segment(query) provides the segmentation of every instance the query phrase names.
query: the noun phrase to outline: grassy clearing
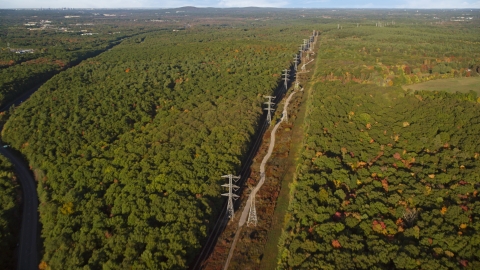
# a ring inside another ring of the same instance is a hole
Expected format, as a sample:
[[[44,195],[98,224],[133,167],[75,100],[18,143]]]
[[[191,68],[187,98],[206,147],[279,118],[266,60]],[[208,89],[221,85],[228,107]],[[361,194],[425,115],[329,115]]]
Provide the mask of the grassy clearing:
[[[430,81],[412,85],[405,85],[401,87],[405,90],[409,89],[416,90],[441,91],[453,93],[457,92],[468,92],[472,90],[480,94],[480,77],[463,77],[465,78],[460,78],[442,79]]]

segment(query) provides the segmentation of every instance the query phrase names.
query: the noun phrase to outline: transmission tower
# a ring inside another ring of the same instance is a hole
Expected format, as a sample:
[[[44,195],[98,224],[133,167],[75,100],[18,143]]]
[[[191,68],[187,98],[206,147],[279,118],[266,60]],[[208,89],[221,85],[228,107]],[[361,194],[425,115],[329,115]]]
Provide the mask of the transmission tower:
[[[273,96],[263,96],[269,100],[263,104],[267,104],[268,107],[263,109],[266,110],[267,110],[267,121],[269,125],[271,122],[271,117],[272,113],[270,113],[274,111],[274,108],[271,107],[275,104],[271,100],[276,98]]]
[[[294,63],[295,67],[294,65],[295,71],[297,71],[297,67],[299,58],[297,57],[299,57],[298,54],[295,54],[294,59]]]
[[[228,178],[230,183],[222,185],[224,187],[228,187],[228,193],[220,194],[223,196],[227,196],[228,198],[227,211],[229,215],[229,218],[233,220],[234,213],[233,200],[235,200],[239,198],[239,196],[235,194],[233,194],[233,192],[239,190],[237,189],[241,188],[233,184],[233,181],[237,182],[240,178],[240,176],[234,176],[230,174],[228,175],[221,176],[221,178]]]
[[[257,217],[255,203],[255,196],[252,196],[251,199],[249,214],[247,221],[247,226],[254,225],[252,226],[257,226]]]
[[[282,71],[285,73],[281,75],[284,76],[284,83],[286,91],[288,90],[288,70],[286,69]]]

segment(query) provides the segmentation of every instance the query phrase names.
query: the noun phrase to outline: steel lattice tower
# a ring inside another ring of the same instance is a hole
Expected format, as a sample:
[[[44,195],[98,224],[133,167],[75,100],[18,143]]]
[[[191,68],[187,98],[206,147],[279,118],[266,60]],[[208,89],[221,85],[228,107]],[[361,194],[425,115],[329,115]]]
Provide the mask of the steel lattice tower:
[[[239,198],[239,196],[235,194],[233,194],[233,192],[239,190],[237,189],[241,188],[233,184],[233,181],[237,182],[240,178],[240,176],[234,176],[230,174],[228,175],[221,176],[221,178],[228,178],[230,183],[222,185],[224,187],[228,187],[228,193],[220,194],[223,196],[227,196],[228,198],[227,211],[229,214],[229,218],[233,220],[234,213],[233,200],[235,200]]]
[[[285,77],[284,78],[285,91],[289,90],[288,89],[288,70],[287,69],[283,70],[284,72],[284,74],[281,74]]]
[[[271,112],[275,110],[275,109],[271,107],[275,104],[271,101],[276,98],[274,97],[276,96],[265,96],[263,97],[268,98],[268,101],[263,104],[265,104],[269,107],[263,109],[266,110],[267,110],[267,120],[268,124],[270,124],[272,119],[271,115],[273,114]]]
[[[297,90],[299,89],[300,83],[299,83],[297,74],[295,74],[295,84],[294,89]]]
[[[257,226],[257,217],[255,205],[255,197],[254,195],[251,199],[249,214],[247,222],[247,226],[254,225],[252,226]]]

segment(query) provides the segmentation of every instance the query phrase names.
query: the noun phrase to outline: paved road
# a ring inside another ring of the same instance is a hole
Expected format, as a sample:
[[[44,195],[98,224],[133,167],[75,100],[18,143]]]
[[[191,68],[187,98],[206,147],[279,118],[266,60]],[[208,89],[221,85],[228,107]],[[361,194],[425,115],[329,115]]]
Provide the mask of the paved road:
[[[14,166],[17,177],[22,187],[23,197],[23,212],[20,235],[20,240],[17,257],[18,255],[17,270],[37,270],[39,265],[38,256],[37,240],[38,224],[38,198],[36,190],[36,186],[32,175],[26,164],[19,158],[12,154],[10,150],[3,147],[3,143],[0,142],[0,153],[9,159]]]
[[[40,84],[23,93],[20,96],[9,102],[8,102],[0,107],[0,111],[4,111],[8,110],[11,106],[19,106],[22,102],[26,100],[35,92],[39,89],[42,84]]]

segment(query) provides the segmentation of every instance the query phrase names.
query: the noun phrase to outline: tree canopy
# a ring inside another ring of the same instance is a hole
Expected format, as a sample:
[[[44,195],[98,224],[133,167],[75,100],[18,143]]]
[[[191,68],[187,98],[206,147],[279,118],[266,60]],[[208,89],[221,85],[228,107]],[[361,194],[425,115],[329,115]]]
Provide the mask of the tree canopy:
[[[36,173],[40,200],[40,216],[44,241],[44,263],[52,268],[93,269],[104,267],[115,269],[132,268],[157,268],[166,269],[185,268],[195,255],[219,211],[222,201],[221,196],[220,175],[238,171],[262,112],[263,95],[272,93],[279,83],[281,70],[290,65],[291,56],[297,50],[290,40],[299,39],[294,36],[282,41],[284,36],[291,35],[298,30],[293,28],[286,33],[275,28],[269,30],[274,36],[259,37],[262,29],[233,29],[219,30],[206,27],[188,32],[166,32],[146,34],[140,39],[129,39],[107,52],[86,61],[55,76],[45,84],[26,102],[14,111],[3,130],[3,139],[25,155]]]
[[[5,268],[14,268],[16,264],[14,253],[18,241],[19,223],[19,208],[17,204],[18,192],[18,184],[17,184],[13,173],[13,169],[12,165],[4,156],[0,155],[0,265]]]
[[[311,87],[302,154],[293,188],[285,230],[280,240],[279,269],[314,269],[320,267],[326,269],[450,269],[464,268],[475,269],[480,267],[479,209],[480,168],[478,164],[480,144],[476,138],[480,128],[479,115],[480,109],[476,92],[450,94],[440,91],[406,91],[394,85],[408,84],[414,73],[420,77],[441,78],[450,62],[438,57],[449,54],[452,59],[464,59],[455,65],[468,69],[468,63],[478,63],[478,52],[467,54],[473,48],[466,45],[450,51],[449,47],[437,47],[431,51],[431,44],[438,37],[445,37],[450,26],[427,28],[408,27],[380,29],[373,27],[324,30],[316,75],[319,80]],[[427,62],[436,56],[435,67],[422,70],[422,58]],[[409,48],[408,54],[399,54],[402,47]],[[453,43],[460,42],[453,36],[447,39]],[[472,36],[466,34],[463,38],[472,40]],[[456,76],[467,76],[460,71]],[[417,54],[421,47],[427,49]],[[471,68],[472,76],[478,75]],[[378,41],[374,45],[368,39]]]

